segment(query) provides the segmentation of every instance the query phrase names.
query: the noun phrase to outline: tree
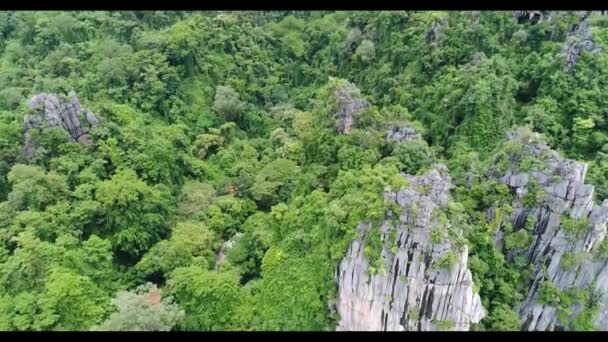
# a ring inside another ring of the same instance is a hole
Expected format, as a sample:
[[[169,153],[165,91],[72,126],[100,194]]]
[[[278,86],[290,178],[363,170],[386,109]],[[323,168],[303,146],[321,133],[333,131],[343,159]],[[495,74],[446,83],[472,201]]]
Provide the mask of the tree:
[[[203,211],[209,207],[213,202],[216,196],[216,191],[211,184],[192,181],[188,181],[182,188],[181,199],[179,204],[178,211],[179,215],[184,218],[190,218],[195,214]]]
[[[228,250],[226,254],[228,261],[240,268],[241,278],[241,283],[246,283],[252,279],[261,276],[261,266],[264,255],[271,244],[272,232],[269,222],[268,214],[258,212],[248,218],[243,225],[242,231],[242,235],[235,238],[232,245]]]
[[[424,141],[407,141],[409,142],[402,143],[396,146],[392,153],[402,165],[402,171],[409,174],[416,174],[423,169],[430,166],[434,161],[434,157],[432,151]]]
[[[233,121],[237,123],[241,123],[243,110],[245,105],[239,98],[239,94],[230,86],[217,86],[212,109],[217,113],[226,121]]]
[[[61,256],[59,248],[49,242],[41,241],[30,232],[25,232],[20,234],[16,239],[17,247],[10,258],[4,263],[0,267],[1,284],[8,293],[14,294],[23,291],[30,291],[35,289],[39,289],[45,284],[46,278],[53,266],[57,264]]]
[[[109,240],[103,239],[95,235],[91,235],[86,241],[80,243],[76,239],[63,236],[57,239],[56,244],[63,244],[68,245],[61,264],[68,269],[77,271],[80,274],[89,278],[101,289],[107,293],[113,292],[120,284],[120,272],[114,264],[111,242]]]
[[[99,231],[103,236],[110,236],[113,248],[131,258],[136,258],[141,256],[155,243],[165,236],[168,231],[168,219],[172,213],[174,205],[166,190],[159,186],[151,187],[139,179],[133,170],[126,169],[118,171],[111,179],[98,183],[96,187],[95,198],[102,206],[106,213],[103,230]]]
[[[253,197],[261,207],[268,208],[279,201],[286,201],[295,184],[295,178],[300,169],[297,166],[293,161],[285,159],[278,159],[271,162],[257,174],[253,185],[251,189]]]
[[[244,300],[245,295],[239,287],[238,282],[238,277],[235,273],[225,272],[218,273],[213,271],[207,271],[195,266],[174,269],[166,287],[185,311],[186,315],[178,324],[177,329],[182,330],[237,330],[241,328],[240,322],[238,322],[236,312]]]
[[[520,319],[518,314],[505,304],[502,304],[490,312],[492,313],[487,319],[489,323],[489,329],[496,331],[519,331],[521,327]]]
[[[159,289],[153,284],[148,283],[138,287],[133,291],[120,291],[112,301],[112,304],[116,307],[117,311],[113,312],[107,320],[100,325],[92,328],[91,330],[102,331],[168,331],[172,329],[178,321],[184,317],[184,311],[180,309],[178,305],[173,302],[171,297],[162,297]]]
[[[109,298],[87,277],[79,275],[70,270],[63,268],[54,268],[50,273],[43,295],[40,300],[43,311],[40,325],[59,330],[73,330],[86,329],[100,322],[109,308]]]
[[[203,269],[208,269],[214,266],[217,252],[220,246],[220,242],[217,235],[202,223],[179,223],[172,229],[172,235],[170,239],[161,241],[150,249],[134,268],[143,276],[152,276],[158,274],[165,276],[178,267],[185,267],[195,265]]]
[[[362,41],[361,42],[357,48],[353,57],[356,58],[360,59],[363,63],[368,63],[372,61],[375,57],[375,46],[373,42],[369,40],[366,39]]]
[[[593,119],[587,118],[586,119],[578,117],[575,117],[573,127],[572,140],[575,145],[577,150],[583,154],[587,152],[591,147],[591,141],[592,136],[591,133],[595,125]]]
[[[25,209],[30,208],[36,210],[41,210],[63,198],[67,195],[69,191],[64,177],[55,173],[50,173],[46,174],[42,168],[35,166],[15,164],[7,176],[9,182],[12,186],[12,191],[9,195],[9,201],[13,202],[19,208]]]

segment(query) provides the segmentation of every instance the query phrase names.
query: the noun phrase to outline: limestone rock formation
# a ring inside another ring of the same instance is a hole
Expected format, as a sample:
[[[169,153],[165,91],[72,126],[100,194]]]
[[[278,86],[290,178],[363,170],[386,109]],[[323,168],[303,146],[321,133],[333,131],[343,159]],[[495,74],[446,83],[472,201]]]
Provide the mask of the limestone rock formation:
[[[81,120],[82,109],[79,100],[74,92],[70,92],[69,99],[65,102],[61,101],[56,94],[48,93],[44,93],[33,96],[28,102],[28,106],[30,113],[24,117],[25,139],[25,151],[28,155],[32,153],[34,148],[31,139],[30,130],[34,128],[53,127],[61,127],[67,132],[73,142],[89,143],[89,139],[86,133]],[[90,127],[94,127],[98,124],[98,120],[93,113],[89,111],[84,116]]]
[[[527,330],[548,330],[569,329],[569,323],[574,320],[584,307],[597,306],[599,313],[595,319],[596,328],[603,330],[608,329],[608,280],[608,261],[599,258],[595,255],[599,245],[605,239],[608,219],[608,200],[600,206],[594,204],[593,198],[594,186],[584,183],[588,165],[561,157],[558,153],[550,149],[537,134],[520,130],[508,136],[509,143],[520,148],[519,152],[511,153],[507,156],[508,168],[498,179],[512,190],[514,197],[510,222],[514,231],[522,229],[529,220],[534,221],[533,238],[525,254],[527,261],[533,268],[533,275],[529,285],[530,291],[519,309],[523,326]],[[547,303],[542,300],[542,284],[547,281],[563,293],[575,289],[582,291],[587,291],[595,303],[575,303],[561,310],[568,313],[560,315],[558,306],[563,304]],[[528,170],[525,164],[534,159],[542,164]],[[502,247],[502,232],[498,231],[497,238],[498,247]],[[573,225],[579,229],[573,232]],[[493,216],[491,210],[488,215]],[[579,260],[574,262],[567,260]]]
[[[389,126],[387,130],[386,141],[393,141],[397,143],[402,143],[400,142],[408,141],[421,140],[422,138],[420,134],[412,127],[406,123],[399,123]]]
[[[425,38],[427,43],[432,44],[437,44],[441,39],[443,35],[444,30],[447,25],[447,17],[440,17],[432,21],[431,26],[427,32]]]
[[[517,21],[521,24],[526,22],[530,22],[533,24],[535,24],[542,20],[550,19],[550,11],[532,10],[531,11],[523,10],[513,11],[513,15]]]
[[[372,105],[366,100],[357,96],[357,92],[355,86],[349,83],[343,87],[338,87],[335,89],[333,94],[338,104],[338,110],[336,114],[337,120],[337,131],[341,134],[350,134],[354,120],[354,116],[360,113]]]
[[[387,214],[387,218],[380,227],[370,223],[361,223],[358,229],[361,238],[353,242],[337,270],[338,295],[336,305],[340,318],[338,330],[359,331],[399,331],[468,330],[471,323],[479,322],[484,315],[480,297],[474,292],[471,273],[467,267],[468,250],[465,244],[452,242],[446,231],[458,232],[457,227],[451,227],[449,222],[442,222],[437,214],[448,206],[451,180],[444,165],[436,165],[434,169],[422,176],[403,175],[409,183],[408,187],[403,187],[395,192],[387,190],[384,197],[395,209]],[[374,229],[380,229],[382,245],[381,256],[386,272],[370,274],[370,263],[366,251],[366,236]],[[443,237],[432,237],[433,230],[446,233]]]
[[[593,42],[592,32],[588,22],[588,19],[593,12],[589,11],[560,12],[560,11],[553,12],[549,11],[514,11],[513,15],[517,21],[521,24],[528,22],[535,24],[541,21],[551,20],[553,27],[552,37],[556,31],[560,31],[559,26],[556,22],[555,18],[560,18],[564,21],[564,17],[568,17],[574,15],[577,22],[569,26],[567,32],[568,34],[562,46],[562,52],[565,62],[565,68],[567,72],[572,72],[576,65],[578,58],[585,51],[589,51],[593,53],[597,53],[601,52],[601,46]],[[604,11],[595,12],[602,15]]]
[[[562,48],[562,52],[565,58],[566,64],[566,71],[573,71],[576,65],[578,57],[582,54],[583,51],[589,51],[593,53],[597,53],[601,52],[601,46],[593,42],[592,32],[587,20],[590,13],[584,12],[579,15],[579,22],[571,28],[571,33],[566,39]]]

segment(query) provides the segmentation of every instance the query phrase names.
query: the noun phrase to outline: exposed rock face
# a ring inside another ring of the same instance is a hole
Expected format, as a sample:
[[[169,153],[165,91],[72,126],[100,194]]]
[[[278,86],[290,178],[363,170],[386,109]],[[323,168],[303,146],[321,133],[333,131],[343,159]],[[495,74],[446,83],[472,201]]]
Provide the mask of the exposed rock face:
[[[443,31],[447,23],[447,17],[440,17],[432,22],[431,26],[427,32],[425,38],[427,43],[431,44],[435,44],[440,41],[443,35]]]
[[[524,330],[545,330],[568,329],[568,325],[580,312],[585,303],[576,303],[571,307],[572,313],[567,319],[559,319],[556,307],[539,302],[542,282],[549,281],[561,291],[567,291],[573,288],[590,291],[599,302],[599,315],[595,318],[596,328],[608,331],[608,298],[603,294],[608,292],[608,262],[582,253],[592,253],[606,235],[606,224],[608,220],[608,200],[601,206],[595,205],[593,199],[594,187],[584,183],[587,165],[563,158],[556,152],[550,149],[537,135],[519,131],[508,136],[508,140],[522,144],[519,156],[511,156],[509,168],[499,181],[509,186],[514,193],[513,210],[510,220],[514,231],[523,228],[529,217],[535,220],[533,238],[526,255],[528,263],[532,265],[534,270],[528,295],[519,309]],[[579,235],[574,235],[566,230],[563,223],[566,217],[579,220],[583,228]],[[526,156],[542,161],[544,165],[534,168],[538,171],[521,171],[521,160]],[[564,267],[564,257],[579,255],[584,257],[581,263],[568,268]],[[531,208],[525,200],[531,191],[536,193],[535,205]],[[497,234],[497,245],[502,246],[502,231]]]
[[[410,185],[395,192],[385,191],[385,201],[391,202],[400,212],[389,212],[387,219],[380,227],[367,223],[360,224],[359,229],[361,240],[354,240],[337,270],[338,295],[336,303],[337,310],[341,318],[337,330],[374,331],[399,331],[468,330],[471,323],[479,322],[484,315],[480,297],[473,290],[472,276],[467,267],[468,252],[466,245],[457,246],[446,236],[432,242],[431,235],[432,229],[457,230],[446,222],[439,222],[437,212],[445,209],[448,205],[451,180],[444,165],[439,165],[423,176],[404,175]],[[381,254],[386,273],[369,274],[369,261],[365,252],[365,237],[373,229],[381,229],[381,239],[383,243]],[[445,265],[441,262],[451,256],[455,258],[454,263]]]
[[[387,130],[386,141],[393,141],[399,143],[406,141],[421,140],[422,138],[420,134],[413,128],[406,123],[398,123],[400,124],[391,125]]]
[[[513,11],[513,15],[520,24],[527,22],[532,22],[530,23],[535,24],[541,20],[545,20],[550,18],[550,12],[548,11],[533,10],[531,11],[521,10],[523,11]]]
[[[601,52],[601,47],[593,42],[591,29],[587,20],[593,12],[589,11],[560,12],[540,11],[514,11],[513,15],[520,24],[528,22],[535,24],[540,21],[548,20],[553,21],[554,18],[567,17],[573,15],[577,17],[577,23],[569,27],[567,36],[562,47],[562,51],[565,61],[565,68],[567,72],[573,71],[576,65],[579,56],[585,51],[589,51],[593,53],[597,53]],[[559,25],[554,25],[552,36],[558,29]],[[595,13],[604,14],[603,11]]]
[[[352,126],[354,121],[354,117],[372,105],[368,101],[362,98],[356,97],[356,90],[355,85],[349,84],[345,87],[339,87],[334,90],[334,95],[338,103],[338,110],[336,114],[337,120],[337,131],[341,134],[350,134],[352,130]]]
[[[73,142],[89,143],[89,139],[84,130],[80,117],[82,110],[79,100],[74,92],[70,92],[68,102],[61,102],[56,94],[48,94],[44,93],[33,96],[28,103],[30,113],[24,117],[25,138],[26,153],[30,155],[33,151],[33,143],[29,134],[29,130],[33,128],[40,128],[44,126],[51,127],[62,127],[70,136]],[[92,112],[87,112],[85,118],[91,127],[97,126],[98,120]]]
[[[573,71],[576,65],[578,57],[582,54],[583,51],[589,51],[593,53],[597,53],[601,52],[601,46],[596,44],[593,42],[591,28],[587,21],[589,14],[585,12],[579,15],[579,23],[571,29],[571,34],[567,37],[562,49],[562,53],[564,54],[566,63],[566,71]]]

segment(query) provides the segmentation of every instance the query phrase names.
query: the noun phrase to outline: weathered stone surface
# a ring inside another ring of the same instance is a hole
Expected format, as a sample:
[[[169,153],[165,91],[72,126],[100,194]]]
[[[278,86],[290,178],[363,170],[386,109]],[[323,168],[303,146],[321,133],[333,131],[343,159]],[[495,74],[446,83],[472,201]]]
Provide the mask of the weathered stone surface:
[[[530,180],[525,183],[512,174],[518,172],[518,157],[510,157],[515,161],[499,180],[514,190],[513,211],[510,219],[513,230],[522,229],[529,217],[534,218],[533,239],[526,253],[528,263],[532,265],[534,270],[530,285],[530,290],[519,309],[524,330],[545,330],[568,329],[568,325],[580,312],[584,303],[578,303],[572,306],[572,313],[567,321],[559,321],[557,308],[539,302],[540,284],[544,281],[550,281],[561,291],[566,291],[572,288],[587,289],[599,298],[600,314],[595,318],[596,327],[601,330],[608,330],[608,298],[602,294],[608,292],[608,261],[588,256],[581,264],[566,270],[562,263],[564,255],[575,255],[583,253],[592,253],[606,235],[608,216],[608,201],[604,201],[602,206],[595,205],[593,201],[594,187],[584,183],[588,165],[564,158],[549,148],[537,135],[518,131],[508,135],[508,140],[517,141],[521,144],[521,155],[532,155],[544,161],[544,165],[538,170],[528,173]],[[566,216],[576,219],[587,219],[587,229],[578,237],[568,235],[561,225],[562,217]],[[538,197],[534,207],[523,207],[523,199],[529,192],[530,181],[535,181],[543,190],[544,196]],[[504,232],[500,231],[496,237],[498,247],[502,249]]]
[[[468,251],[466,245],[457,247],[445,237],[435,244],[431,240],[431,230],[441,226],[434,214],[448,205],[451,180],[444,165],[439,165],[423,176],[402,175],[408,180],[410,185],[395,192],[385,191],[385,200],[397,204],[401,212],[387,215],[397,219],[387,220],[379,227],[366,223],[360,223],[359,230],[361,240],[354,240],[337,270],[336,277],[339,289],[336,305],[340,318],[338,330],[361,331],[394,331],[469,330],[470,324],[479,322],[484,315],[480,297],[473,290],[472,276],[467,266]],[[368,261],[365,252],[365,235],[372,229],[381,229],[381,237],[384,246],[381,252],[386,272],[370,274]],[[456,263],[445,268],[438,265],[438,261],[454,252]],[[440,229],[458,229],[448,223]],[[391,235],[392,228],[397,230]]]
[[[521,10],[513,11],[513,15],[517,21],[521,24],[527,22],[531,22],[533,25],[542,20],[550,19],[550,11],[530,10],[532,11]]]
[[[349,83],[344,87],[339,87],[334,90],[334,95],[338,103],[338,110],[336,114],[337,120],[337,131],[341,134],[350,134],[354,120],[354,116],[355,116],[371,106],[371,104],[365,99],[357,97],[355,93],[355,86]]]
[[[393,141],[397,143],[401,143],[405,141],[413,141],[422,139],[421,135],[413,128],[406,123],[399,123],[390,126],[387,130],[386,141]]]
[[[432,44],[437,44],[441,39],[443,35],[443,31],[447,23],[447,17],[442,16],[436,19],[432,22],[431,26],[428,30],[425,38],[427,43]]]
[[[561,25],[563,21],[570,21],[569,17],[576,16],[576,23],[570,25],[567,30],[568,34],[562,46],[562,52],[565,62],[565,68],[568,73],[574,71],[578,58],[584,51],[589,51],[593,53],[598,53],[602,51],[600,45],[593,42],[592,32],[587,20],[594,12],[594,11],[531,11],[514,11],[513,15],[519,24],[528,23],[535,24],[542,21],[549,21],[553,27],[551,37],[562,31]],[[598,14],[605,15],[604,11],[595,11]]]
[[[598,53],[602,50],[600,45],[594,43],[591,28],[586,20],[590,13],[585,13],[580,16],[580,22],[573,27],[572,33],[568,36],[563,46],[562,51],[565,57],[567,71],[573,71],[576,65],[578,57],[582,54],[583,51],[589,51],[593,53]]]
[[[25,139],[25,153],[29,155],[33,153],[34,147],[29,130],[34,128],[51,127],[61,127],[68,133],[73,142],[79,142],[85,144],[89,144],[90,140],[86,133],[81,121],[80,115],[83,112],[79,100],[74,92],[70,92],[68,102],[62,102],[56,94],[44,93],[33,96],[28,102],[28,106],[30,113],[24,117]],[[90,126],[93,127],[97,125],[98,121],[93,112],[87,112],[85,117]]]

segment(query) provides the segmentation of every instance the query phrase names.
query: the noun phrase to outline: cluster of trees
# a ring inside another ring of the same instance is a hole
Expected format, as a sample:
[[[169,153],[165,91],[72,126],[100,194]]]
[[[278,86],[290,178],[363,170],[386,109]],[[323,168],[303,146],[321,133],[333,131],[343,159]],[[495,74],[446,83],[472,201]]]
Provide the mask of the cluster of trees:
[[[554,149],[590,163],[589,179],[596,185],[598,200],[608,196],[608,103],[603,91],[608,83],[608,60],[605,55],[583,51],[573,72],[566,70],[561,48],[577,15],[563,12],[552,21],[520,24],[508,12],[311,12],[307,13],[257,12],[1,12],[0,17],[0,309],[0,330],[332,330],[337,318],[330,308],[335,295],[334,270],[355,235],[358,222],[384,217],[383,189],[398,184],[399,172],[416,174],[439,160],[447,164],[456,183],[462,185],[478,163],[502,141],[506,131],[519,124],[544,133]],[[523,265],[505,263],[503,254],[491,244],[492,227],[476,216],[481,202],[492,203],[492,199],[473,197],[485,193],[500,202],[505,189],[487,184],[471,193],[462,189],[463,214],[471,228],[467,238],[472,247],[471,267],[491,310],[479,329],[517,329],[519,322],[513,309],[525,290],[520,282]],[[73,89],[101,121],[90,133],[92,145],[73,143],[61,128],[37,130],[34,155],[23,154],[23,123],[28,97],[41,92],[67,93]],[[342,87],[373,104],[357,115],[350,135],[335,130],[337,106],[333,93]],[[388,123],[405,121],[417,128],[426,141],[395,146],[384,140]],[[608,48],[608,18],[594,14],[589,17],[595,43]]]

